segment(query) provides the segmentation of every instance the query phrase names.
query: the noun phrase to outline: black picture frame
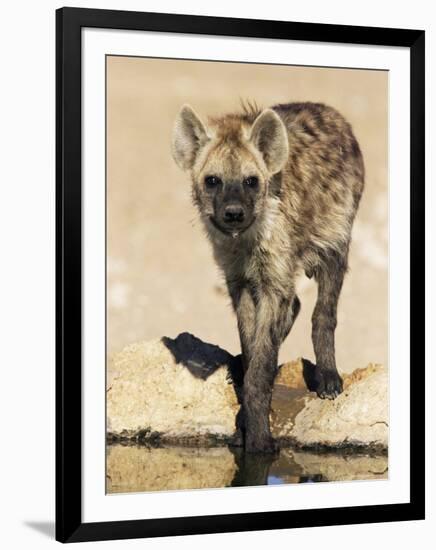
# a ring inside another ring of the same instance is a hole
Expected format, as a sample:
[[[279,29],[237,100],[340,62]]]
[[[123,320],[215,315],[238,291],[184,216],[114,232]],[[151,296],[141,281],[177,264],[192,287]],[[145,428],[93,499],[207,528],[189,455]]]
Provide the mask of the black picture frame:
[[[424,306],[425,302],[424,277],[424,169],[424,77],[425,32],[415,30],[302,23],[88,9],[63,8],[56,11],[56,325],[56,537],[60,542],[71,542],[275,529],[300,527],[385,522],[424,519],[425,472],[424,455]],[[82,254],[81,123],[82,119],[81,96],[81,31],[84,27],[263,38],[405,47],[410,49],[411,74],[410,83],[410,136],[411,248],[410,397],[411,401],[410,436],[410,503],[270,512],[90,523],[82,523],[81,369],[82,353]]]

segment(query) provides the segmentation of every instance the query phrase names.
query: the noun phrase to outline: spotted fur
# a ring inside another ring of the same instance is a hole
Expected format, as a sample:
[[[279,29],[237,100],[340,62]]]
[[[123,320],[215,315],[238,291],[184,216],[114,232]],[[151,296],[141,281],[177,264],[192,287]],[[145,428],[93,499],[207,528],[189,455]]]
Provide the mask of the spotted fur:
[[[342,391],[342,382],[336,368],[334,345],[337,305],[346,269],[352,226],[364,186],[364,165],[360,148],[348,122],[333,108],[318,103],[291,103],[278,105],[263,111],[248,103],[240,113],[211,118],[205,126],[191,108],[185,105],[176,121],[173,140],[173,154],[177,163],[191,174],[193,199],[198,208],[217,263],[224,274],[237,318],[241,344],[244,374],[242,407],[238,420],[247,451],[270,451],[276,448],[270,433],[269,420],[272,386],[276,374],[279,348],[289,332],[301,306],[295,292],[295,278],[303,272],[318,282],[318,298],[312,319],[312,337],[317,363],[317,392],[320,397],[333,398]],[[250,224],[232,235],[225,232],[216,222],[217,209],[231,187],[249,214]],[[205,187],[205,177],[217,173],[223,187],[213,193]],[[250,175],[256,175],[258,186],[255,193],[245,189],[242,182]]]

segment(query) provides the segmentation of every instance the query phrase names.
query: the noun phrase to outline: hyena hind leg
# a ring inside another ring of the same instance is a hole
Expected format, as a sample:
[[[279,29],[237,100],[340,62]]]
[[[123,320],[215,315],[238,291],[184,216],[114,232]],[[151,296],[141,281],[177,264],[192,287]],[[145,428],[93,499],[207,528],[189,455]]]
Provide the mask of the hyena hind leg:
[[[335,331],[337,323],[337,306],[347,266],[347,258],[333,252],[316,269],[315,276],[318,286],[318,295],[316,305],[312,317],[312,338],[316,361],[315,381],[317,394],[321,398],[333,399],[343,391],[342,380],[337,370],[335,354]]]

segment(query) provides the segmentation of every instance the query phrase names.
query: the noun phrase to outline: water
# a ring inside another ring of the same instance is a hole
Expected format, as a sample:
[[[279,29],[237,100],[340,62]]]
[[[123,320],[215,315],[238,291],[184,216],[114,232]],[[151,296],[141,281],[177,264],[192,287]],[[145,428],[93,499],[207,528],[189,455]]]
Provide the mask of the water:
[[[219,447],[205,448],[175,447],[153,447],[115,444],[107,447],[107,493],[122,493],[229,487],[360,480],[388,479],[388,457],[384,455],[373,455],[362,453],[320,453],[282,449],[278,456],[245,454],[240,448]]]

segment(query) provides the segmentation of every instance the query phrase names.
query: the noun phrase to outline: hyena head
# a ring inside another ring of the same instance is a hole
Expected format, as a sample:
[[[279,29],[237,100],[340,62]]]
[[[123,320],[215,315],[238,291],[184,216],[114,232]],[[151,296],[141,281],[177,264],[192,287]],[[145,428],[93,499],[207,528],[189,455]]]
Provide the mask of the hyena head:
[[[211,119],[208,126],[204,125],[192,108],[184,105],[177,117],[173,131],[172,152],[176,163],[184,170],[190,172],[193,186],[192,192],[194,200],[209,231],[235,237],[250,228],[264,211],[271,177],[283,168],[288,158],[288,140],[286,128],[278,115],[271,109],[264,110],[251,122],[247,122],[247,118],[239,115],[228,115],[218,119]]]

